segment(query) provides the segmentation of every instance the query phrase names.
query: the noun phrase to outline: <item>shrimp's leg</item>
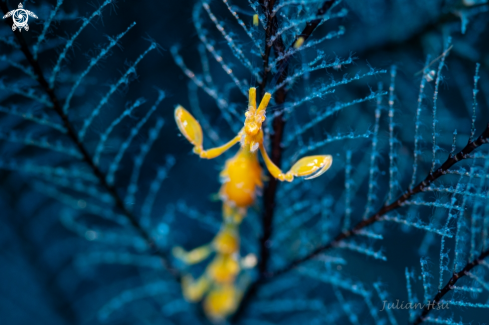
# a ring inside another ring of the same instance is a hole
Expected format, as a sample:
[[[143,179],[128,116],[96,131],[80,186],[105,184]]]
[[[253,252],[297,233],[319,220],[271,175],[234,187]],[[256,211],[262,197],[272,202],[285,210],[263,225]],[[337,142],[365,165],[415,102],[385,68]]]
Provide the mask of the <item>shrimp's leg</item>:
[[[262,142],[259,147],[266,166],[272,176],[277,179],[281,181],[282,181],[286,180],[290,182],[293,180],[293,176],[284,174],[281,169],[272,162],[267,153],[265,148],[264,147]]]
[[[186,109],[181,106],[177,106],[174,113],[176,122],[178,127],[180,131],[186,138],[190,143],[194,145],[193,151],[197,154],[202,158],[211,159],[217,157],[226,151],[239,142],[241,138],[240,134],[227,143],[219,147],[214,148],[207,150],[203,150],[203,135],[201,127],[199,123]]]
[[[323,155],[309,156],[302,158],[292,166],[292,167],[288,172],[284,174],[271,160],[268,155],[262,143],[259,147],[268,170],[273,177],[281,181],[286,181],[290,182],[296,177],[305,177],[305,179],[312,179],[318,177],[328,170],[331,167],[333,159],[331,155]]]
[[[195,302],[200,301],[202,297],[208,290],[211,284],[210,279],[205,275],[201,276],[198,280],[194,280],[192,276],[187,275],[182,278],[182,288],[183,294],[186,300],[191,302]]]
[[[173,248],[172,252],[175,257],[183,261],[185,264],[190,265],[198,263],[205,259],[214,251],[212,245],[207,244],[196,248],[188,252],[181,247],[177,246]]]
[[[241,208],[235,207],[228,203],[228,202],[224,201],[223,204],[223,218],[226,223],[229,223],[239,225],[242,221],[243,219],[246,215],[246,208]]]
[[[212,159],[219,156],[226,151],[236,144],[240,141],[241,137],[242,136],[238,135],[236,137],[227,143],[219,147],[213,148],[206,150],[194,150],[201,158]]]

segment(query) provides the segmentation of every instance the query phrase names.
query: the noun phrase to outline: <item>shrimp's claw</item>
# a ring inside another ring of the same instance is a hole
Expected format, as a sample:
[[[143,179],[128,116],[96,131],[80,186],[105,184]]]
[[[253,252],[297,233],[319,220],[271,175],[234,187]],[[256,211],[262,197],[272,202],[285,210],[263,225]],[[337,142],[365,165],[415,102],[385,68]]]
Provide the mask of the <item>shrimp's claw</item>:
[[[296,177],[305,177],[305,179],[312,179],[318,177],[328,170],[331,167],[333,159],[331,155],[318,155],[312,156],[305,157],[301,159],[293,165],[289,172],[287,172],[288,175],[292,175]]]
[[[199,123],[186,109],[179,105],[175,108],[174,117],[175,115],[175,120],[180,131],[190,143],[194,145],[195,149],[193,150],[201,151],[203,143],[203,134],[202,129]]]

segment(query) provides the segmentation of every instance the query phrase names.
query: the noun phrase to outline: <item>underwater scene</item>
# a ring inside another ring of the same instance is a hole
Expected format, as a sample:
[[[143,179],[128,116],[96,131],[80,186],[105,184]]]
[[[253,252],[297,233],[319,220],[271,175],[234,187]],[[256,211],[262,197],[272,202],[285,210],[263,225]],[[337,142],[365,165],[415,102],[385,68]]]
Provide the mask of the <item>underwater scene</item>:
[[[193,0],[170,1],[90,0],[0,0],[2,23],[0,29],[0,325],[127,325],[232,324],[253,325],[354,324],[489,324],[489,0]]]

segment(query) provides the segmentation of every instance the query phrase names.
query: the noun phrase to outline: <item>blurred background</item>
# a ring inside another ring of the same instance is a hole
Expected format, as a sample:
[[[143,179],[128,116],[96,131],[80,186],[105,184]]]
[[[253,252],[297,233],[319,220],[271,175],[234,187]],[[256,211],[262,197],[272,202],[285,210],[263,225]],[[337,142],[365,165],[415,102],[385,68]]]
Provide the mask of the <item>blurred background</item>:
[[[90,217],[82,224],[107,229],[102,241],[99,233],[72,223],[86,202],[69,185],[65,186],[79,209],[68,208],[65,199],[45,186],[46,180],[24,172],[20,162],[34,162],[40,166],[67,166],[86,172],[86,167],[69,164],[66,159],[23,144],[0,140],[0,324],[189,324],[206,323],[197,307],[187,306],[179,295],[179,285],[173,282],[154,258],[136,258],[144,248],[134,231],[111,231],[111,223]],[[91,126],[86,142],[91,148],[110,123],[139,97],[147,101],[123,121],[107,144],[106,155],[115,154],[124,139],[158,97],[158,89],[165,91],[165,97],[149,121],[136,136],[117,172],[116,187],[123,192],[131,175],[133,161],[159,116],[164,124],[142,168],[135,207],[139,207],[159,168],[171,165],[154,201],[150,228],[161,246],[169,248],[177,244],[189,249],[208,242],[214,235],[220,216],[221,204],[215,197],[220,185],[218,176],[225,159],[204,161],[192,154],[190,145],[180,136],[173,119],[173,109],[178,103],[189,108],[197,97],[204,116],[223,141],[233,136],[214,100],[193,86],[172,57],[170,49],[176,45],[187,66],[198,73],[202,72],[198,38],[192,20],[195,1],[117,1],[107,6],[78,37],[62,67],[55,89],[60,97],[66,96],[70,85],[111,36],[118,35],[136,21],[134,26],[84,80],[72,102],[72,121],[79,127],[112,85],[154,40],[159,46],[140,62],[129,83],[120,87]],[[471,128],[473,79],[476,61],[481,63],[479,105],[476,128],[480,134],[489,118],[489,28],[489,12],[483,1],[415,0],[344,0],[340,6],[348,9],[348,15],[322,25],[313,35],[320,35],[344,25],[345,35],[322,44],[320,49],[331,57],[356,57],[355,65],[330,73],[319,72],[310,79],[328,81],[332,75],[353,74],[373,68],[389,70],[394,63],[397,67],[396,90],[396,132],[398,136],[399,192],[409,184],[412,171],[413,136],[421,73],[428,54],[433,59],[443,53],[447,37],[452,35],[453,43],[440,87],[439,114],[439,145],[445,149],[438,156],[443,162],[451,147],[453,130],[458,129],[457,149],[465,145]],[[440,239],[431,239],[423,232],[388,223],[380,229],[386,238],[380,246],[388,262],[347,251],[331,255],[347,261],[334,267],[367,286],[379,280],[387,284],[391,300],[407,301],[405,270],[415,268],[419,276],[419,256],[427,256],[430,267],[437,274]],[[359,182],[352,206],[360,217],[368,188],[367,175],[370,144],[368,140],[330,144],[317,152],[334,154],[335,166],[320,180],[290,192],[284,187],[279,194],[282,205],[277,208],[277,219],[286,214],[292,202],[306,199],[326,205],[333,217],[345,206],[332,205],[331,201],[339,200],[344,182],[345,151],[353,150],[354,173],[365,176]],[[38,58],[42,68],[48,76],[64,43],[103,2],[64,0]],[[361,134],[373,129],[375,101],[370,101],[339,113],[304,136],[304,141],[321,141],[328,134]],[[332,98],[320,100],[304,108],[287,126],[290,133],[335,100],[348,101],[366,96],[383,81],[383,90],[388,89],[390,77],[387,72],[341,88]],[[290,316],[261,314],[258,307],[244,315],[243,324],[272,324],[349,323],[347,314],[326,322],[329,306],[316,318],[302,310]],[[29,18],[30,31],[21,33],[29,45],[34,45],[57,1],[23,1],[24,7],[37,15],[39,19]],[[379,133],[379,188],[377,207],[384,200],[388,181],[388,117],[384,112]],[[333,292],[314,281],[303,281],[300,286],[286,289],[286,298],[305,299],[310,296],[327,306],[334,298]],[[10,19],[4,21],[0,30],[0,57],[27,65],[20,52],[8,44],[13,39]],[[425,157],[420,159],[419,176],[426,175],[431,166],[431,113],[429,109],[422,112]],[[26,132],[36,137],[50,134],[6,113],[0,113],[0,129]],[[0,88],[0,106],[54,113]],[[259,205],[250,214],[249,223],[243,225],[244,238],[250,242],[246,250],[256,253],[260,210]],[[475,323],[487,321],[487,309],[457,309],[448,313]],[[239,28],[220,1],[212,1],[214,15],[239,36]],[[316,243],[298,228],[291,245],[301,246],[284,254],[307,252]],[[234,59],[221,36],[206,16],[205,25],[225,58]],[[7,84],[20,74],[5,60],[0,60],[0,79]],[[243,21],[250,25],[253,13],[247,1],[233,1]],[[229,78],[214,61],[210,66],[215,85],[229,84]],[[429,209],[413,212],[434,223],[441,222],[437,211]],[[233,89],[228,98],[244,112],[247,100]],[[291,67],[299,67],[316,57],[313,51],[293,59]],[[230,63],[233,70],[252,85],[256,83],[238,63]],[[362,301],[351,299],[351,307],[359,317],[368,309]],[[302,85],[289,91],[290,98],[299,97],[309,89]],[[300,144],[296,144],[287,152],[284,164],[289,166]],[[395,314],[399,323],[406,323],[409,316],[406,310]],[[359,318],[358,324],[382,323],[376,320]],[[17,8],[19,1],[4,1],[10,10]],[[427,83],[427,96],[432,98],[434,85]],[[293,276],[282,281],[292,283],[302,280]],[[252,63],[261,68],[261,60],[255,55]],[[383,304],[377,299],[372,308],[382,309]],[[19,80],[15,84],[31,87],[27,81]],[[422,289],[422,282],[417,276],[415,286]],[[262,298],[266,300],[268,288],[264,288]],[[280,266],[283,261],[277,260],[271,266]],[[110,163],[102,160],[105,169]],[[202,223],[204,216],[211,221]]]

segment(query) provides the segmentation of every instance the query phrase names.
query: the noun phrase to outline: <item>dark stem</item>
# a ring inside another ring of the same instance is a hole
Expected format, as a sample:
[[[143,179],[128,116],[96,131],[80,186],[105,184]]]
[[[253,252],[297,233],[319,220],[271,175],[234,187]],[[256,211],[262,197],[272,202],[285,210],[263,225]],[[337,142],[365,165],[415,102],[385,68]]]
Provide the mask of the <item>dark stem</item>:
[[[54,111],[60,116],[67,131],[67,134],[75,144],[82,155],[83,161],[89,165],[101,184],[113,198],[117,208],[119,208],[139,234],[146,242],[152,254],[160,257],[163,265],[177,280],[181,279],[178,271],[172,267],[168,261],[165,253],[159,249],[154,241],[149,234],[139,223],[137,219],[127,208],[118,194],[114,186],[109,185],[105,176],[95,164],[87,150],[78,137],[77,133],[64,112],[57,98],[53,88],[50,88],[48,83],[45,78],[41,68],[37,60],[33,56],[29,49],[27,44],[21,33],[14,32],[20,45],[20,49],[33,69],[39,84],[47,94],[53,106]],[[0,2],[0,6],[5,15],[9,11],[5,2]]]
[[[264,274],[267,270],[267,266],[270,254],[269,247],[270,239],[272,235],[272,227],[275,204],[275,196],[278,185],[277,179],[271,177],[264,191],[264,213],[262,223],[263,234],[260,240],[260,259],[259,270],[260,274]],[[273,132],[271,135],[271,159],[279,168],[281,164],[282,150],[281,145],[285,123],[282,110],[279,110],[274,116],[272,126]],[[281,106],[285,103],[286,95],[286,91],[285,87],[281,87],[275,94],[274,98],[277,106]],[[273,48],[277,57],[283,54],[285,50],[285,46],[281,37],[274,41]],[[283,81],[287,76],[288,69],[285,69],[279,77],[279,83]],[[272,33],[275,34],[279,24],[272,24]],[[271,13],[273,8],[269,8]],[[276,20],[275,16],[273,19]]]
[[[296,43],[301,37],[304,44],[307,40],[322,21],[322,18],[317,18],[306,23],[305,27],[300,34],[295,36],[294,40],[286,51],[283,51],[282,55],[285,57],[279,62],[277,72],[273,79],[274,80],[279,79],[282,74],[286,71],[290,60],[294,53]],[[334,5],[337,0],[326,0],[318,10],[316,14],[317,17],[320,17],[326,14],[329,10]],[[279,82],[276,83],[279,84]]]
[[[275,198],[279,181],[271,177],[264,192],[264,213],[262,221],[263,234],[260,240],[260,258],[259,271],[261,275],[266,274],[270,253],[269,249],[272,232],[272,228],[275,205]],[[282,142],[285,125],[285,121],[283,117],[283,111],[279,110],[274,116],[272,125],[273,131],[271,135],[271,159],[279,168],[281,164],[282,152]],[[299,37],[303,37],[305,42],[322,20],[320,18],[308,22],[301,34],[297,35],[291,46],[287,50],[282,38],[283,37],[279,37],[274,41],[273,46],[276,57],[284,56],[286,52],[291,50]],[[274,1],[270,2],[266,12],[269,24],[269,29],[267,26],[267,36],[266,43],[268,48],[269,38],[276,33],[278,29],[278,22],[276,16],[271,17]],[[282,83],[287,77],[288,73],[288,61],[289,57],[285,57],[278,62],[278,71],[274,79],[276,79],[278,84]],[[285,103],[287,92],[284,84],[275,94],[275,99],[276,105],[280,107]],[[316,16],[322,16],[329,10],[336,0],[328,0],[319,9]]]
[[[442,297],[448,293],[459,279],[467,275],[468,272],[483,261],[483,259],[489,256],[489,249],[480,254],[478,258],[466,264],[464,268],[459,272],[454,274],[444,288],[439,291],[428,306],[424,308],[422,312],[418,317],[413,324],[416,325],[421,323],[425,321],[426,317],[430,311],[434,309],[435,305],[437,305],[441,301]]]
[[[278,31],[278,22],[276,15],[272,15],[275,0],[259,0],[267,19],[266,36],[265,46],[264,69],[262,83],[259,85],[263,94],[267,82],[267,78],[269,70],[269,59],[272,46],[277,57],[285,57],[278,62],[278,71],[273,79],[279,84],[285,80],[288,74],[288,60],[292,55],[286,56],[285,54],[292,49],[295,43],[299,37],[303,37],[305,42],[322,20],[316,19],[308,22],[301,34],[297,35],[293,43],[287,49],[283,41],[282,37],[278,37],[271,46],[270,39]],[[264,191],[264,214],[262,220],[262,225],[263,233],[260,239],[260,256],[258,268],[259,272],[259,276],[258,280],[252,283],[245,294],[237,311],[233,316],[231,321],[237,321],[240,316],[256,293],[256,290],[265,278],[270,257],[270,241],[272,234],[272,229],[276,194],[279,182],[275,178],[271,177]],[[285,125],[285,121],[283,117],[283,111],[279,110],[274,116],[272,126],[273,131],[271,135],[271,160],[280,168],[282,155],[282,142]],[[274,99],[278,107],[285,103],[287,93],[285,85],[276,91]],[[317,12],[316,16],[322,16],[329,10],[336,0],[329,0],[324,2]]]
[[[267,18],[267,25],[265,31],[265,50],[263,58],[262,56],[263,62],[263,70],[262,81],[259,85],[262,95],[267,82],[267,79],[270,68],[269,65],[270,56],[272,47],[269,43],[271,38],[274,34],[278,25],[277,17],[271,17],[271,13],[272,13],[275,2],[275,0],[259,0],[261,7]]]
[[[323,18],[318,18],[307,22],[305,27],[300,34],[297,35],[292,43],[292,47],[296,43],[299,38],[303,38],[305,42],[311,35],[317,27],[321,22]],[[325,15],[337,0],[329,0],[324,2],[317,12],[316,15],[318,17]]]
[[[489,142],[489,123],[482,134],[473,142],[469,142],[462,150],[452,157],[449,156],[445,162],[433,173],[428,175],[425,179],[412,189],[406,190],[402,196],[392,203],[384,206],[376,213],[369,218],[360,222],[349,230],[341,233],[334,238],[334,240],[324,245],[318,247],[308,254],[292,262],[287,266],[282,269],[272,272],[266,273],[264,278],[270,279],[285,273],[293,269],[303,263],[315,257],[319,254],[327,250],[335,247],[342,240],[355,236],[357,232],[374,223],[382,220],[382,216],[391,211],[401,207],[405,201],[406,201],[414,195],[421,192],[441,176],[447,173],[451,167],[458,162],[467,158],[467,155],[482,145]]]

